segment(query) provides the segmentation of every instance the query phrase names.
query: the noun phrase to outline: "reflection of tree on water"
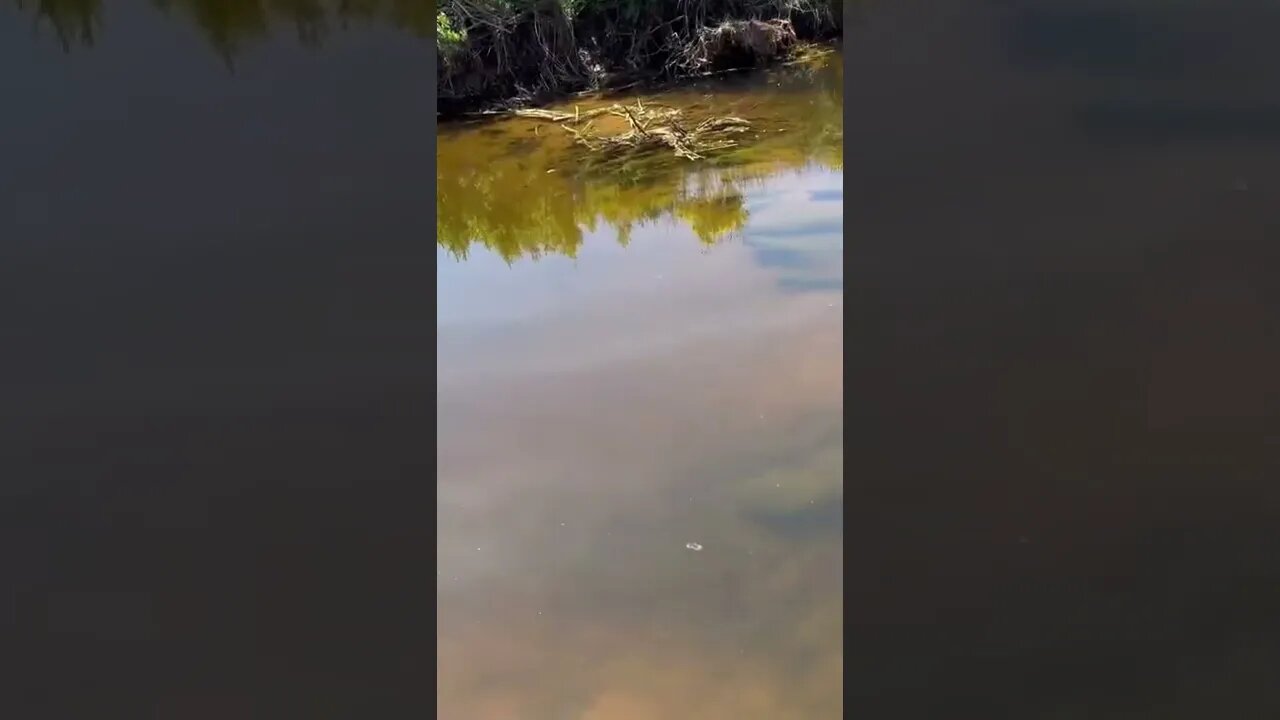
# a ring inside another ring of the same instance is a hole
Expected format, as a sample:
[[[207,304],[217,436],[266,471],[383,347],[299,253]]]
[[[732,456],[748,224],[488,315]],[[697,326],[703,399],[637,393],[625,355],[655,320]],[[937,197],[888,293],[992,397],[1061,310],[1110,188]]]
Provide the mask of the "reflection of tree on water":
[[[711,245],[739,233],[748,225],[747,190],[761,187],[770,177],[814,166],[835,171],[842,167],[842,109],[837,62],[797,72],[793,69],[773,79],[767,89],[715,95],[715,107],[747,117],[762,133],[732,151],[696,165],[666,154],[616,161],[581,155],[557,129],[536,128],[527,122],[507,121],[441,132],[437,153],[437,243],[457,258],[465,258],[473,244],[482,245],[510,262],[524,256],[535,258],[550,253],[575,257],[586,231],[596,232],[602,223],[616,229],[618,242],[625,245],[638,225],[677,221],[689,227],[702,243]],[[672,95],[672,103],[694,95],[690,108],[703,104],[702,88]]]
[[[470,161],[442,147],[437,157],[437,243],[457,258],[464,259],[473,243],[489,249],[509,262],[524,256],[535,258],[551,253],[575,257],[586,231],[595,232],[604,224],[616,230],[618,243],[628,245],[635,227],[667,221],[677,221],[687,226],[701,242],[709,246],[740,233],[748,223],[745,191],[759,187],[780,170],[797,170],[805,165],[690,170],[678,167],[653,170],[641,181],[619,176],[576,176],[570,173],[550,173],[533,163]]]
[[[641,181],[622,176],[576,177],[570,173],[548,173],[542,164],[489,158],[481,161],[471,153],[450,152],[442,147],[437,159],[437,243],[456,257],[464,259],[473,243],[482,245],[510,262],[524,256],[536,258],[546,254],[576,255],[585,231],[595,231],[602,223],[615,229],[619,243],[627,244],[635,227],[673,216],[688,224],[704,243],[710,244],[745,226],[746,213],[741,192],[731,182],[711,189],[698,186],[678,171],[657,172]]]

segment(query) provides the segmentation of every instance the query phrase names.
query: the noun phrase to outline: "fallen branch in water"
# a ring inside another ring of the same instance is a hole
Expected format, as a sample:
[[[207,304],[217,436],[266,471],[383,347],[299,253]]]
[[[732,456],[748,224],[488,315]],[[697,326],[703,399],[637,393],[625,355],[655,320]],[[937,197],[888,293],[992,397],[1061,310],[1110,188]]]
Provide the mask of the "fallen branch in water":
[[[793,54],[793,58],[781,63],[782,66],[789,66],[806,63],[811,63],[817,60],[831,55],[835,53],[835,49],[829,46],[817,44],[801,44]]]
[[[514,116],[527,118],[559,122],[588,120],[609,112],[610,108],[598,108],[582,113],[577,112],[575,107],[575,113],[569,113],[540,109],[518,109],[513,112]]]
[[[617,104],[588,111],[571,113],[542,110],[516,110],[517,116],[555,122],[575,138],[576,142],[591,151],[603,153],[617,153],[647,150],[665,146],[671,148],[677,156],[692,160],[704,159],[706,154],[737,146],[728,136],[747,131],[751,124],[744,119],[730,116],[706,118],[692,127],[687,127],[680,109],[655,105],[645,105],[637,99],[635,107]],[[629,130],[614,135],[602,135],[592,130],[594,120],[604,114],[627,120]]]

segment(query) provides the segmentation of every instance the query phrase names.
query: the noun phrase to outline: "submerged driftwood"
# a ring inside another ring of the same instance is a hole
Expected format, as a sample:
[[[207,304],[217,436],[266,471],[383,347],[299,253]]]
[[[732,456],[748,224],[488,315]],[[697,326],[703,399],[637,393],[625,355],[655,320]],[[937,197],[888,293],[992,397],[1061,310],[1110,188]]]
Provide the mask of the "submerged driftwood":
[[[703,159],[706,154],[737,146],[730,136],[747,131],[751,123],[734,116],[710,117],[693,124],[684,119],[681,109],[659,105],[645,105],[639,99],[634,106],[616,104],[583,112],[571,113],[532,109],[515,111],[516,116],[555,122],[575,138],[576,143],[596,153],[618,153],[668,147],[679,157],[691,160]],[[616,134],[601,134],[593,129],[594,119],[607,115],[626,120],[629,129]]]

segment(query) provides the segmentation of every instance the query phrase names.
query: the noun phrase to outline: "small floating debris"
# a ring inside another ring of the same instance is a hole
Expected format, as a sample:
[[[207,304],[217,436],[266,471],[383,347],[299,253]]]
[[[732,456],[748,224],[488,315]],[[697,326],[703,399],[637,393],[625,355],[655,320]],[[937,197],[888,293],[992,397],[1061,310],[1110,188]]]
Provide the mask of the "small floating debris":
[[[704,548],[701,544],[694,542],[686,543],[686,548],[695,551],[700,551]]]

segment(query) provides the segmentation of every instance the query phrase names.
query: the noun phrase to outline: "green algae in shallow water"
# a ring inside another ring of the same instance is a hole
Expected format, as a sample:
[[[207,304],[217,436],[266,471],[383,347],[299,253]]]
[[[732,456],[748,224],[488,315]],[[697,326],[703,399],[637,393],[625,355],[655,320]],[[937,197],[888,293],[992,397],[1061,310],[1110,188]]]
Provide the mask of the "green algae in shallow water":
[[[631,157],[598,156],[574,147],[573,138],[546,121],[510,118],[479,124],[442,127],[437,152],[437,243],[456,258],[465,258],[476,244],[510,261],[553,254],[576,257],[586,232],[608,225],[625,246],[637,226],[661,222],[678,222],[690,227],[702,243],[710,246],[733,236],[747,225],[748,213],[743,200],[744,191],[772,176],[814,165],[839,170],[843,164],[841,57],[836,53],[812,62],[768,72],[698,83],[660,96],[646,95],[642,100],[684,109],[695,119],[708,114],[732,114],[750,121],[753,129],[734,147],[707,159],[691,163],[666,154]],[[591,98],[576,105],[585,111],[634,98]],[[573,113],[573,104],[554,109]]]

